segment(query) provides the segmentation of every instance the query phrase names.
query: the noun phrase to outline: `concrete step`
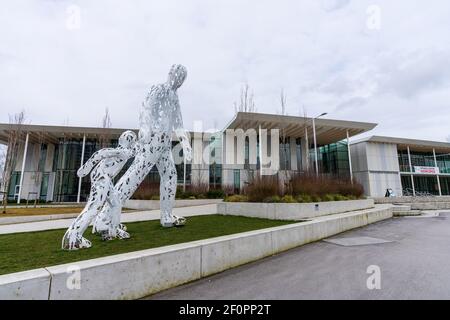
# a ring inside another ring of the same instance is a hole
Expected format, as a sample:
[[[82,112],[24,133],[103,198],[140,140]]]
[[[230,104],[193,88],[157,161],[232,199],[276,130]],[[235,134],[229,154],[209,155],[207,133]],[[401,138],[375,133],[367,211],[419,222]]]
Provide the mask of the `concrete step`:
[[[396,217],[414,216],[420,216],[422,215],[422,211],[418,210],[406,210],[404,211],[393,211],[393,216]]]
[[[411,206],[409,205],[395,205],[393,206],[393,210],[394,214],[395,212],[399,212],[410,211],[411,210]]]

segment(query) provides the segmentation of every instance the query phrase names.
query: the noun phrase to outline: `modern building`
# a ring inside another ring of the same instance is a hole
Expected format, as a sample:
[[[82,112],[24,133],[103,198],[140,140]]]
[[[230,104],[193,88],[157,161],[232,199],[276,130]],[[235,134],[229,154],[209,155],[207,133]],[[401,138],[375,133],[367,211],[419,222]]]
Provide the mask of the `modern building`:
[[[396,195],[425,195],[429,194],[437,196],[442,195],[450,195],[450,143],[409,139],[377,136],[372,136],[351,143],[352,166],[353,174],[356,180],[363,184],[366,194],[372,197],[381,197],[385,195],[387,189],[392,189]]]
[[[337,176],[343,179],[353,179],[362,183],[368,196],[384,196],[387,188],[393,189],[397,194],[427,192],[438,195],[449,194],[450,180],[450,144],[446,143],[379,137],[373,137],[349,143],[350,138],[372,130],[377,124],[360,122],[238,112],[223,130],[211,133],[201,132],[191,132],[191,143],[193,147],[193,162],[183,164],[181,147],[174,136],[173,149],[180,185],[203,184],[212,188],[224,186],[242,189],[256,174],[276,174],[283,180],[295,173],[317,172],[323,175]],[[20,129],[23,137],[14,158],[14,167],[7,195],[9,199],[40,199],[44,201],[63,202],[84,201],[89,193],[89,178],[78,179],[76,170],[97,150],[103,147],[115,147],[121,133],[127,129],[112,129],[85,127],[22,125]],[[9,134],[17,128],[8,124],[0,124],[0,143],[7,144]],[[145,182],[159,182],[159,175],[154,167]],[[266,166],[266,158],[270,159],[270,166]]]
[[[315,171],[316,166],[321,173],[339,176],[343,178],[351,178],[351,167],[349,159],[348,138],[371,130],[376,124],[324,119],[315,119],[299,117],[239,112],[222,131],[211,133],[191,133],[194,162],[185,164],[180,161],[177,166],[179,184],[192,184],[197,183],[208,184],[212,187],[224,185],[240,189],[246,185],[254,175],[261,172],[261,155],[269,154],[277,170],[285,177],[295,172]],[[15,162],[8,193],[9,199],[32,199],[36,197],[44,201],[65,202],[84,201],[89,191],[89,178],[79,179],[76,175],[77,169],[99,148],[109,146],[114,147],[121,133],[128,129],[114,129],[58,126],[22,125],[20,129],[23,133],[24,138],[14,158]],[[268,130],[269,138],[273,129],[279,129],[280,134],[279,141],[274,141],[270,137],[260,149],[260,129]],[[231,129],[238,133],[240,128],[244,134],[244,140],[242,147],[226,138]],[[250,159],[251,147],[248,134],[252,131],[256,133],[257,162],[253,163]],[[9,134],[15,127],[8,124],[0,124],[0,143],[7,144]],[[227,161],[233,147],[236,158],[241,151],[245,161]],[[146,180],[158,182],[159,176],[155,167]],[[174,136],[174,155],[180,159],[181,148]],[[314,144],[314,130],[316,134],[316,144]],[[317,145],[317,162],[315,149]]]

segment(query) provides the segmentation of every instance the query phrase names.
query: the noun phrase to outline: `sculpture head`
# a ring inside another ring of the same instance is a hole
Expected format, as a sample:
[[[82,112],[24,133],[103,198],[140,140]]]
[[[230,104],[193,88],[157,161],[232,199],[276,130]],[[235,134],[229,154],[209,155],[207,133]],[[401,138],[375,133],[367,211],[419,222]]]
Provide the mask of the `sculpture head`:
[[[133,148],[137,140],[137,138],[136,134],[132,131],[126,131],[121,134],[121,135],[118,142],[119,147],[126,149],[130,149]]]
[[[168,83],[172,89],[176,90],[177,89],[183,84],[187,76],[187,69],[182,65],[178,64],[174,64],[171,68],[169,72],[168,79]]]

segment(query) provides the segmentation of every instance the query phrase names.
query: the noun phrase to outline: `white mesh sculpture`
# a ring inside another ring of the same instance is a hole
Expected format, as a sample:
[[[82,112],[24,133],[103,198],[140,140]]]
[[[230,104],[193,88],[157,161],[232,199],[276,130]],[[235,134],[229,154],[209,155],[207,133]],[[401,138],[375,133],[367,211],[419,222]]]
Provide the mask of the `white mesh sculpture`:
[[[120,136],[117,149],[109,148],[102,149],[94,153],[90,159],[78,170],[77,175],[80,177],[84,177],[90,173],[91,181],[91,191],[86,205],[82,212],[73,222],[65,234],[62,241],[62,248],[68,250],[74,250],[91,247],[91,242],[83,237],[84,232],[102,207],[107,203],[113,205],[117,205],[118,197],[113,182],[114,177],[118,174],[128,160],[135,155],[136,135],[133,131],[126,131]]]
[[[184,129],[178,97],[177,90],[185,81],[187,74],[186,68],[181,65],[173,65],[171,69],[166,83],[153,86],[142,105],[142,110],[140,114],[140,127],[138,139],[135,148],[135,158],[130,167],[117,183],[110,195],[115,200],[105,201],[100,213],[96,217],[93,228],[93,232],[100,233],[105,240],[116,238],[128,238],[129,236],[124,226],[120,224],[120,217],[123,204],[130,198],[155,164],[161,177],[160,186],[160,209],[161,213],[160,222],[163,227],[171,227],[184,225],[186,220],[182,217],[178,217],[172,214],[172,210],[176,192],[177,180],[177,174],[172,154],[172,133],[175,132],[182,145],[185,161],[190,161],[192,157],[192,151],[187,133]],[[79,237],[75,241],[77,248],[91,245],[77,235],[72,236],[69,227],[68,238]],[[71,250],[70,241],[63,239],[63,248],[67,241]]]

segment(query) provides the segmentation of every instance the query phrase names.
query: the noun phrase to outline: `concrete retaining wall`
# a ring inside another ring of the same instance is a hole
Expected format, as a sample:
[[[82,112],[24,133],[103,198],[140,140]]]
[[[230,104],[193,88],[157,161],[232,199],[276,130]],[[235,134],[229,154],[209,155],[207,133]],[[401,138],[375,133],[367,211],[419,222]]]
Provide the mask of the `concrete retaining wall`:
[[[443,196],[439,197],[404,197],[382,198],[374,198],[375,203],[380,204],[390,204],[407,205],[411,207],[411,210],[450,210],[450,196]]]
[[[127,200],[124,207],[126,208],[138,210],[156,210],[160,209],[160,200]],[[215,204],[219,203],[223,201],[222,199],[198,199],[196,200],[176,200],[174,206],[175,208],[182,207],[199,206],[211,204]]]
[[[49,294],[51,279],[51,274],[46,269],[42,268],[33,270],[5,275],[0,276],[0,300],[46,300],[49,298]]]
[[[222,202],[217,205],[219,214],[262,218],[274,220],[293,220],[295,221],[307,219],[323,216],[348,212],[352,211],[368,209],[374,207],[374,199],[367,199],[365,200],[339,201],[312,203],[295,203],[291,204],[285,203],[250,203]]]
[[[0,276],[0,299],[94,299],[134,299],[142,297],[250,262],[349,230],[392,217],[392,206],[383,205],[373,209],[317,218],[312,221],[193,242],[90,260],[14,274]]]
[[[373,198],[375,202],[375,204],[402,204],[419,203],[440,202],[449,202],[450,204],[450,196],[445,196],[423,197],[409,197],[406,196],[402,197],[387,197]]]

